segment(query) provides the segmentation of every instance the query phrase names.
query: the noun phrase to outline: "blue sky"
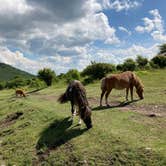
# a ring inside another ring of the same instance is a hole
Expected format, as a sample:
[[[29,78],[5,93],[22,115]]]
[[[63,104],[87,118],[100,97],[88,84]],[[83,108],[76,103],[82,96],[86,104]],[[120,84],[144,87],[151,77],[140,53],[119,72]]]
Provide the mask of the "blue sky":
[[[69,0],[0,0],[0,61],[9,64],[26,71],[36,74],[39,69],[46,67],[53,69],[57,74],[69,71],[67,70],[75,68],[80,71],[86,67],[91,61],[112,63],[116,64],[121,63],[127,58],[131,58],[135,59],[138,54],[150,59],[158,53],[158,46],[166,42],[166,32],[165,28],[166,16],[165,11],[166,1],[162,0],[152,1],[154,0]]]

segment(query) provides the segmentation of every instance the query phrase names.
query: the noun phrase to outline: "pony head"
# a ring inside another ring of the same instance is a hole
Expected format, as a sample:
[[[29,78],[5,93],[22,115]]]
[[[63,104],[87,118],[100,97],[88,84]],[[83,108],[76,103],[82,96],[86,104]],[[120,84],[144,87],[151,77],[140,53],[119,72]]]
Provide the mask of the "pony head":
[[[144,91],[144,87],[140,79],[136,76],[134,77],[135,81],[136,92],[140,99],[144,99],[143,93]]]
[[[144,99],[143,92],[143,90],[144,92],[143,87],[139,87],[141,88],[137,88],[136,92],[140,99]]]
[[[92,128],[92,124],[91,115],[91,110],[88,106],[84,106],[86,107],[83,107],[81,112],[81,116],[83,120],[86,125],[86,126],[88,129]]]

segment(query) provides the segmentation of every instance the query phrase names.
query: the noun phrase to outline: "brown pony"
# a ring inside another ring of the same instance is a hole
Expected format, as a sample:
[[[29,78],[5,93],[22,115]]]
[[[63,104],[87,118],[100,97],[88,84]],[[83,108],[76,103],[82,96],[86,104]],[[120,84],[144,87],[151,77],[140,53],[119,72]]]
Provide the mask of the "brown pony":
[[[84,87],[79,80],[75,80],[70,83],[69,84],[65,92],[59,97],[58,101],[61,103],[67,103],[65,102],[70,101],[71,105],[71,110],[72,116],[73,116],[75,112],[74,109],[75,109],[74,106],[76,106],[78,107],[78,111],[79,117],[83,120],[89,130],[92,126],[91,115],[91,110],[88,103],[86,95],[86,91]]]
[[[17,98],[18,94],[20,96],[26,97],[25,92],[23,90],[19,89],[18,88],[15,92]]]
[[[133,100],[133,87],[137,88],[136,89],[136,92],[141,100],[142,98],[143,100],[143,85],[140,80],[134,73],[130,71],[128,71],[118,74],[114,74],[110,76],[106,77],[104,77],[101,81],[101,89],[102,91],[100,101],[100,106],[102,106],[102,99],[105,93],[105,101],[107,106],[109,106],[108,101],[108,99],[107,99],[110,93],[113,88],[116,89],[121,90],[126,88],[126,100],[128,100],[128,93],[130,88],[131,100]]]

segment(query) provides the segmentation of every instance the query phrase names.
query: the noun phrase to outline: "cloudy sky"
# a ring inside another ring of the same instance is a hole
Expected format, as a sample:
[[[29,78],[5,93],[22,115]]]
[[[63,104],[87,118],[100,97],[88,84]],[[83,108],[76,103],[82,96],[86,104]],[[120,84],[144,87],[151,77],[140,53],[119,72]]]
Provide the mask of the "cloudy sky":
[[[92,61],[113,63],[116,64],[121,63],[127,58],[135,58],[138,54],[146,57],[150,59],[152,57],[158,52],[158,46],[166,41],[166,29],[165,25],[166,19],[165,8],[166,4],[166,0],[81,0],[0,0],[0,62],[6,63],[31,73],[36,74],[38,70],[44,67],[48,67],[54,70],[57,74],[68,71],[70,69],[75,68],[81,71],[84,68]]]

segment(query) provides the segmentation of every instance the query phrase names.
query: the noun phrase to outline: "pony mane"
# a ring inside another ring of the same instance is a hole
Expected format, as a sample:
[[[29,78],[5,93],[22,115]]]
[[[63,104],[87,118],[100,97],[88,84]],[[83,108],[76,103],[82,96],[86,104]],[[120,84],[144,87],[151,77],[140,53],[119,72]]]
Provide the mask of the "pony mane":
[[[78,98],[78,102],[79,102],[81,106],[88,106],[89,105],[86,97],[86,91],[83,85],[79,82],[78,81],[75,85],[75,88],[74,88],[76,95],[77,93]]]

